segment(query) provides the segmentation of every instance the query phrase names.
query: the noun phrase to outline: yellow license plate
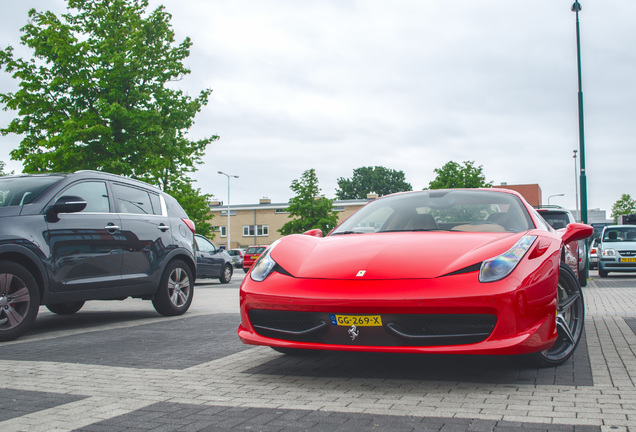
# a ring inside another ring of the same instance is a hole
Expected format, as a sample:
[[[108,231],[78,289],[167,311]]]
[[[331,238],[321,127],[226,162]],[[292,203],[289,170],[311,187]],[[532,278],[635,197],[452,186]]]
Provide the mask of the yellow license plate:
[[[620,262],[636,262],[636,258],[622,258],[621,257]]]
[[[347,315],[331,314],[330,317],[332,325],[343,326],[382,326],[382,321],[380,315]]]
[[[255,255],[251,256],[252,261],[253,260],[257,260],[258,259],[260,255]]]

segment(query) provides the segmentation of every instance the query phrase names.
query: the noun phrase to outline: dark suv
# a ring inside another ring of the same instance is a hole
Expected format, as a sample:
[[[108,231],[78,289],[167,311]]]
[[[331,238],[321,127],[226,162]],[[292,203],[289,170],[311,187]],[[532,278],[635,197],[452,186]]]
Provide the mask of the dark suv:
[[[194,239],[195,226],[174,198],[151,185],[124,177],[93,171],[81,171],[68,174],[23,175],[0,177],[0,341],[12,340],[26,332],[35,320],[40,304],[57,314],[71,314],[77,312],[87,300],[122,300],[129,297],[151,300],[157,312],[165,316],[181,315],[187,311],[192,301],[196,267]]]
[[[575,242],[570,242],[564,246],[562,259],[573,271],[578,277],[581,286],[587,286],[587,250],[585,240]],[[548,224],[555,230],[564,229],[568,224],[576,222],[574,218],[569,210],[556,206],[542,207],[536,209]]]

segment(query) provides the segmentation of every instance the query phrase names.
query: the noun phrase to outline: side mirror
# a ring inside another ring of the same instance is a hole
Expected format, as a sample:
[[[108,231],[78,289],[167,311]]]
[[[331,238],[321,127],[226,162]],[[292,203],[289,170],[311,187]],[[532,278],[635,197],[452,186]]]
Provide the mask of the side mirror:
[[[61,196],[56,202],[56,203],[47,209],[46,214],[47,220],[50,222],[55,222],[59,221],[58,214],[63,213],[72,213],[79,212],[85,209],[88,203],[82,198],[77,196]]]
[[[575,241],[582,240],[589,237],[593,235],[594,230],[592,226],[580,223],[572,223],[567,225],[567,226],[561,235],[563,243],[566,244]]]
[[[322,231],[319,229],[313,229],[306,231],[302,234],[316,237],[323,237]]]

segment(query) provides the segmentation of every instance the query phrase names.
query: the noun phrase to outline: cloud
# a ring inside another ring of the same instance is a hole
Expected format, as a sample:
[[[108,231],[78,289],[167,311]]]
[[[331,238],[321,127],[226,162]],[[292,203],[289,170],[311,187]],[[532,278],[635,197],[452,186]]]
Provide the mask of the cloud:
[[[222,138],[208,147],[203,168],[194,175],[200,188],[225,200],[228,179],[215,173],[220,170],[241,176],[232,183],[232,203],[255,203],[263,195],[282,202],[293,196],[288,186],[306,170],[315,167],[324,193],[333,197],[338,177],[350,177],[356,167],[379,165],[404,171],[413,188],[424,188],[434,177],[434,170],[449,161],[474,160],[495,183],[539,183],[545,196],[565,193],[556,203],[575,208],[575,175],[573,151],[579,147],[577,97],[575,19],[569,3],[541,0],[528,3],[505,0],[387,1],[264,1],[152,0],[151,6],[166,5],[179,42],[189,35],[194,43],[187,63],[193,73],[176,84],[194,96],[203,88],[214,89],[209,104],[199,115],[190,134],[193,139],[216,134]],[[636,3],[614,0],[599,2],[584,0],[581,21],[589,207],[609,209],[623,192],[636,196],[635,184],[629,181],[636,155],[635,89],[636,60],[636,28],[629,19],[636,11]],[[49,4],[42,0],[7,4],[1,31],[5,41],[17,41],[17,17],[33,4]],[[17,145],[17,139],[3,138],[0,160],[8,159],[7,143]],[[4,89],[8,80],[0,75],[0,85]]]

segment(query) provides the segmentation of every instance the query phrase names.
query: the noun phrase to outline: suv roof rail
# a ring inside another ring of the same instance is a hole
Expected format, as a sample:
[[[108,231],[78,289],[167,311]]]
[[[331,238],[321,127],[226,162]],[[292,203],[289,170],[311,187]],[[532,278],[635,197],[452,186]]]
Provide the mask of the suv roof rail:
[[[85,173],[102,175],[120,179],[122,178],[125,179],[142,184],[144,186],[148,186],[161,191],[161,189],[156,185],[138,179],[132,178],[122,174],[116,174],[104,171],[92,170],[78,170],[72,174],[81,174]]]

